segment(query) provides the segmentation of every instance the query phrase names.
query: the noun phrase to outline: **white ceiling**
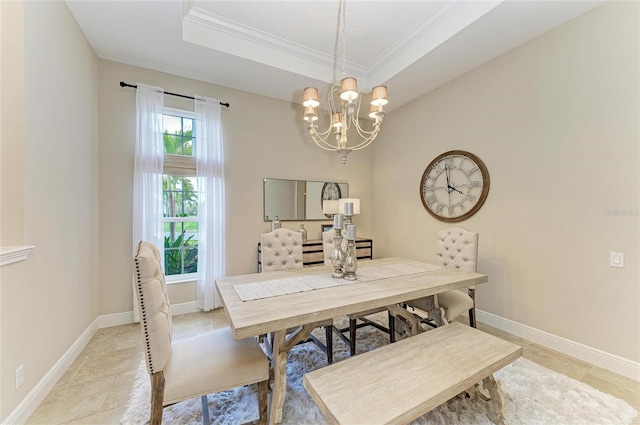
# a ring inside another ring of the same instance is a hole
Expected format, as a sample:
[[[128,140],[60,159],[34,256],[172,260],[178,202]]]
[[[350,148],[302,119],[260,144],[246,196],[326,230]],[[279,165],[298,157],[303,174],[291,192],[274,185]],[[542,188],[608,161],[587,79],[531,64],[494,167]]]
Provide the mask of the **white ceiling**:
[[[66,0],[69,8],[99,57],[234,88],[287,101],[300,102],[303,87],[314,86],[325,91],[330,82],[339,80],[342,74],[342,37],[338,42],[338,0],[308,1],[235,0],[231,1],[174,0],[164,1]],[[387,84],[390,98],[389,109],[394,109],[603,3],[605,1],[512,1],[407,1],[403,0],[379,1],[349,0],[346,5],[347,43],[347,75],[356,77],[361,91],[368,92],[374,85]]]

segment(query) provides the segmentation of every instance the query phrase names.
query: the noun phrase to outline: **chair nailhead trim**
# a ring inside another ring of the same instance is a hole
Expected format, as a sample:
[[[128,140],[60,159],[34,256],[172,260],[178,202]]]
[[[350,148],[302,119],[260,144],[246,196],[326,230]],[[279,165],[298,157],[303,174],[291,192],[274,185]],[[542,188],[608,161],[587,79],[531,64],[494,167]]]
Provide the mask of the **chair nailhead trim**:
[[[147,358],[148,364],[150,369],[150,373],[155,373],[155,370],[153,368],[153,363],[150,350],[150,343],[148,326],[147,319],[146,309],[144,303],[144,299],[142,295],[142,290],[140,266],[138,257],[140,253],[142,242],[139,242],[137,251],[135,259],[137,279],[137,283],[136,281],[139,296],[141,315],[140,319],[143,327],[145,338],[146,346],[145,355]]]

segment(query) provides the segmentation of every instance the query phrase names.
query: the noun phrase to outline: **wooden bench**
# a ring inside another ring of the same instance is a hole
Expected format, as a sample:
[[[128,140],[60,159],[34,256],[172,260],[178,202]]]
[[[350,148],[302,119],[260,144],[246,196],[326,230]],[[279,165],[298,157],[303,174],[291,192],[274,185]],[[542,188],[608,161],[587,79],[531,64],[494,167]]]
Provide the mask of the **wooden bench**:
[[[464,391],[488,401],[489,418],[495,423],[504,423],[504,400],[499,383],[494,380],[493,373],[522,356],[522,347],[459,323],[452,323],[447,325],[348,359],[306,374],[303,379],[303,384],[328,421],[339,424],[406,424]],[[480,391],[475,392],[475,384],[481,381],[491,397],[484,397]]]

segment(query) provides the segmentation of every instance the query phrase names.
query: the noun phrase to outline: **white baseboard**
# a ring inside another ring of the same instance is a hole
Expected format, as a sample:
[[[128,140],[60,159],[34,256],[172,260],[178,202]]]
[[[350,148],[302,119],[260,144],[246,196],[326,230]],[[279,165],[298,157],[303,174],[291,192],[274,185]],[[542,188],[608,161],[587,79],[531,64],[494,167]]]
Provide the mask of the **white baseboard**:
[[[99,327],[102,328],[110,327],[134,323],[133,311],[99,316]],[[200,311],[197,307],[196,301],[171,305],[171,312],[172,316],[193,313]]]
[[[133,312],[129,310],[129,312],[118,313],[114,314],[104,315],[98,317],[100,329],[110,327],[117,326],[134,323]]]
[[[133,311],[128,312],[98,316],[54,365],[2,423],[4,425],[20,424],[25,423],[86,346],[98,330],[102,328],[134,323],[133,316]],[[195,301],[170,306],[172,315],[178,315],[191,313],[199,311]]]
[[[640,363],[561,337],[531,327],[481,310],[477,310],[477,320],[488,325],[535,343],[570,356],[576,358],[635,380],[640,382]]]
[[[89,326],[44,376],[2,423],[7,425],[14,424],[21,424],[25,423],[63,375],[86,346],[99,329],[99,318],[96,318]]]
[[[197,308],[197,301],[192,302],[183,303],[177,304],[171,304],[171,310],[172,316],[193,313],[203,311]]]

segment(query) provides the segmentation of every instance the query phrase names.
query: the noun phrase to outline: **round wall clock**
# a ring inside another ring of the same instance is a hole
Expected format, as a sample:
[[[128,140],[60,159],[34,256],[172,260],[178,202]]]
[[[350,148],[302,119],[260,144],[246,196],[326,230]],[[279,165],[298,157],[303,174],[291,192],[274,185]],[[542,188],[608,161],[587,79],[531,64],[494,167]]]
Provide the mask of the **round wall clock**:
[[[486,200],[488,194],[490,183],[489,173],[484,163],[475,155],[469,152],[458,150],[452,150],[438,156],[428,165],[423,174],[420,183],[420,196],[425,209],[433,216],[439,220],[446,222],[457,222],[467,219],[477,212]]]

